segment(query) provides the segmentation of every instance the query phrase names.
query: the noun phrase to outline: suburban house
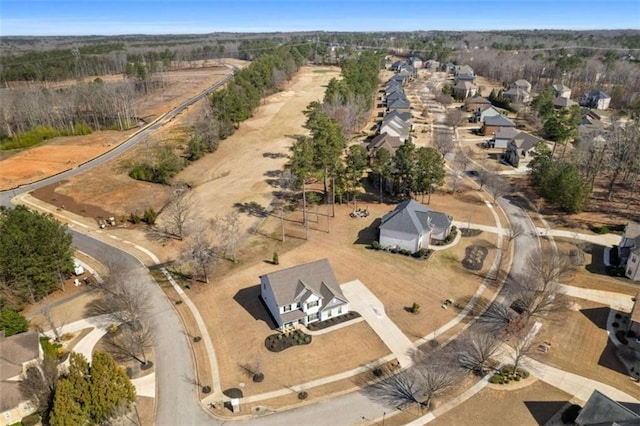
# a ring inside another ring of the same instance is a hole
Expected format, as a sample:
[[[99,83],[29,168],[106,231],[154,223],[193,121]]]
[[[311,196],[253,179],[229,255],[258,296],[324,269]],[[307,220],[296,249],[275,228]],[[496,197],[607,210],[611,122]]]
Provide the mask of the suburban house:
[[[424,205],[413,200],[409,199],[398,204],[394,210],[383,216],[379,228],[380,233],[379,242],[382,247],[396,247],[414,252],[427,247],[431,239],[438,240],[443,240],[451,233],[452,217],[443,213],[434,211]]]
[[[279,328],[289,328],[299,324],[307,325],[313,322],[325,320],[332,317],[348,313],[349,309],[348,301],[342,292],[328,259],[322,259],[317,261],[289,268],[260,276],[261,284],[261,297]]]
[[[516,127],[515,123],[504,115],[501,114],[496,116],[490,116],[485,118],[481,133],[485,135],[495,135],[501,128],[510,127]]]
[[[395,110],[390,112],[389,112],[384,116],[384,120],[390,119],[396,117],[403,121],[408,122],[411,120],[412,116],[410,112],[403,112]]]
[[[600,90],[593,90],[583,95],[580,99],[579,104],[584,107],[593,108],[600,110],[604,110],[608,109],[611,99],[609,95],[604,92]]]
[[[446,63],[441,63],[440,67],[442,71],[444,71],[448,73],[455,73],[456,65],[451,62],[444,62]]]
[[[474,76],[475,74],[473,68],[467,65],[458,65],[460,66],[455,66],[454,71],[454,75],[457,76],[466,74]]]
[[[528,81],[523,79],[520,79],[515,81],[512,85],[513,88],[515,88],[523,90],[530,94],[532,87],[532,85]]]
[[[466,111],[471,112],[479,112],[483,109],[491,106],[491,102],[487,99],[481,96],[476,96],[465,99],[465,107]]]
[[[440,62],[432,59],[428,59],[430,60],[425,61],[424,66],[425,68],[433,70],[436,70],[440,68]]]
[[[488,105],[490,106],[485,107],[475,114],[476,116],[476,121],[483,122],[486,118],[491,117],[502,115],[502,113],[492,105]]]
[[[571,96],[571,89],[563,84],[554,84],[552,86],[554,93],[554,97],[557,98],[570,98]]]
[[[512,103],[517,104],[528,104],[531,100],[531,94],[527,91],[517,87],[513,87],[503,92],[503,97],[508,100]]]
[[[604,257],[604,262],[606,267],[623,268],[625,276],[633,281],[640,281],[640,223],[630,222],[626,225],[624,234],[619,245],[611,248],[605,248]]]
[[[424,68],[423,67],[423,62],[421,58],[412,56],[408,58],[408,63],[413,67],[416,69]]]
[[[461,82],[469,82],[474,83],[476,78],[475,75],[468,73],[458,73],[454,78],[454,83],[457,84]]]
[[[410,79],[408,74],[396,74],[390,78],[390,81],[394,81],[398,83],[402,86],[403,86],[408,83]]]
[[[503,127],[498,130],[495,134],[493,138],[489,143],[491,147],[496,148],[506,149],[508,145],[520,131],[513,127]]]
[[[410,131],[412,130],[413,126],[410,119],[401,118],[401,117],[406,117],[407,113],[409,115],[411,114],[408,112],[402,112],[398,110],[393,110],[386,114],[382,119],[379,127],[381,128],[385,126],[390,123],[405,127]]]
[[[396,90],[388,93],[385,93],[385,97],[384,99],[385,103],[387,106],[391,104],[395,101],[399,99],[407,100],[408,101],[403,91],[401,89],[400,91]]]
[[[458,81],[453,87],[453,97],[456,99],[462,100],[476,95],[478,90],[477,86],[470,81]]]
[[[508,144],[503,156],[503,160],[514,167],[519,167],[521,159],[526,158],[530,150],[543,140],[526,132],[518,132]]]
[[[579,426],[601,426],[610,425],[627,426],[640,424],[640,414],[628,408],[605,395],[598,390],[594,390],[575,420],[574,423]]]
[[[387,110],[390,111],[396,110],[409,112],[411,108],[410,106],[410,102],[405,98],[399,98],[387,104]]]
[[[26,332],[7,337],[0,337],[0,413],[0,425],[7,425],[21,422],[22,418],[35,412],[36,407],[24,398],[19,388],[19,384],[31,364],[42,358],[43,353],[41,347],[38,332]]]
[[[385,132],[380,134],[376,136],[368,143],[367,148],[370,158],[374,158],[379,150],[384,148],[393,156],[398,148],[405,143],[397,136],[392,136]]]
[[[396,117],[389,120],[383,120],[380,125],[379,132],[380,134],[385,133],[397,137],[404,143],[409,137],[410,132],[411,128],[411,124],[407,122],[403,121]]]

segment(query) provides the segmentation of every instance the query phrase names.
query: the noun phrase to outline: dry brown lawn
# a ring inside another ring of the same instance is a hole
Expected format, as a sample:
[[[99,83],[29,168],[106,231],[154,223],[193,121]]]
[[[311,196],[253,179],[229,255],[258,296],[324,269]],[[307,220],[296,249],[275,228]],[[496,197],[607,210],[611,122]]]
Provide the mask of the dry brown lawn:
[[[562,408],[570,400],[571,396],[552,386],[540,381],[536,381],[530,385],[516,390],[501,390],[486,388],[454,409],[438,417],[430,423],[435,426],[458,425],[476,425],[481,426],[506,425],[533,426],[543,424]]]
[[[543,326],[540,338],[552,344],[549,352],[545,354],[537,352],[533,356],[536,360],[563,370],[599,381],[620,389],[635,397],[640,399],[640,388],[634,383],[630,381],[625,368],[616,356],[615,347],[610,341],[605,328],[609,311],[609,307],[581,299],[571,299],[575,304],[573,309],[569,311],[554,322],[547,321]]]

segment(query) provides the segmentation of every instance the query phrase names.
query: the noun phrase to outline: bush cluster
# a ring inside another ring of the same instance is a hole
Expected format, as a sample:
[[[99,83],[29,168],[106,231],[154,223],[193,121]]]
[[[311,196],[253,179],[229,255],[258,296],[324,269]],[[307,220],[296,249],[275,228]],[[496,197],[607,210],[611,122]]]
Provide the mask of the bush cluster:
[[[73,127],[73,129],[68,128],[62,129],[56,129],[52,127],[44,126],[37,126],[31,129],[13,137],[5,138],[0,142],[0,150],[8,150],[29,148],[49,139],[62,136],[86,135],[91,133],[92,129],[84,122],[80,122]]]

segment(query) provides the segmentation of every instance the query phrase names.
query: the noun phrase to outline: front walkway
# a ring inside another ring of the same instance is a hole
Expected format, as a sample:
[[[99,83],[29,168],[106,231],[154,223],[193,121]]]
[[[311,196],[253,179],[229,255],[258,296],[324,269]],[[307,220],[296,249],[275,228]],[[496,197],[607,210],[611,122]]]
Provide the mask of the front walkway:
[[[398,360],[402,368],[410,367],[413,363],[410,353],[414,346],[406,336],[386,314],[383,303],[359,280],[355,280],[341,286],[343,292],[345,296],[349,301],[350,309],[356,311],[366,320],[369,325],[393,353]]]

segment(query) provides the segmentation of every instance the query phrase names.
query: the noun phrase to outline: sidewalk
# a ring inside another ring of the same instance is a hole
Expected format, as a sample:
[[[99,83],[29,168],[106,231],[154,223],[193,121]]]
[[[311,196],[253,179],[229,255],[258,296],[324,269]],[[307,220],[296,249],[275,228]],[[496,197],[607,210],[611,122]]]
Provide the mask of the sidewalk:
[[[565,294],[572,297],[588,300],[607,305],[616,310],[630,312],[633,308],[632,296],[619,293],[583,288],[561,284],[561,287]]]

